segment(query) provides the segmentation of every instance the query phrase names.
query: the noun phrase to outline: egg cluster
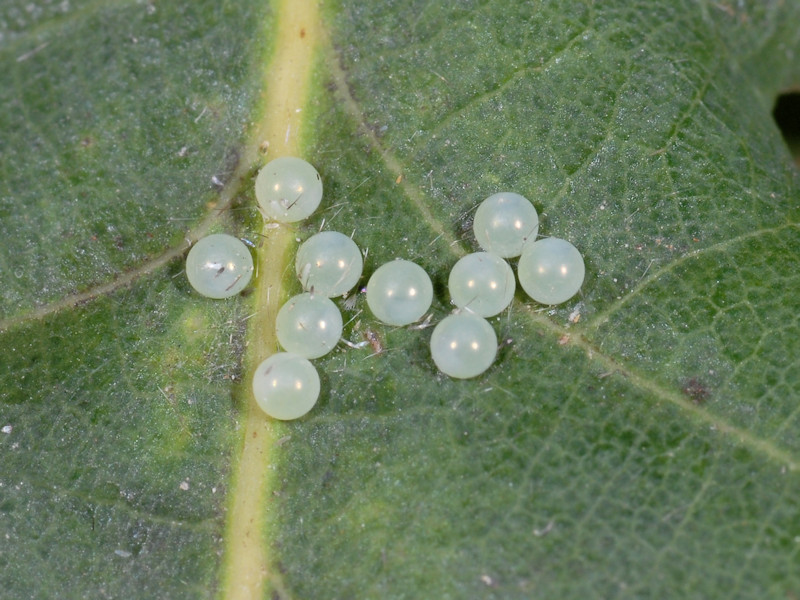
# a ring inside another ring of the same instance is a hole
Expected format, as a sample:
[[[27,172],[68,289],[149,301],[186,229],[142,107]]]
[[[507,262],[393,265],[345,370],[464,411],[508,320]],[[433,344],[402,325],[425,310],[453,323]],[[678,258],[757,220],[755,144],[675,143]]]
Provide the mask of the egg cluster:
[[[550,237],[537,240],[539,221],[535,207],[520,194],[505,192],[489,196],[478,206],[473,223],[474,236],[483,251],[465,255],[452,268],[448,281],[449,292],[457,310],[435,325],[430,342],[431,357],[439,370],[453,378],[470,378],[481,374],[493,364],[498,346],[495,331],[486,319],[508,308],[516,291],[516,279],[507,259],[519,257],[517,275],[521,287],[536,302],[558,305],[578,293],[586,272],[580,252],[567,241]],[[314,407],[320,392],[320,378],[310,360],[326,355],[339,343],[343,328],[342,314],[330,298],[346,295],[358,282],[363,272],[363,255],[352,239],[335,231],[325,231],[308,238],[296,253],[295,270],[304,292],[289,299],[278,312],[275,325],[278,342],[285,351],[270,356],[255,369],[252,390],[259,405],[270,417],[285,420],[301,417]],[[259,209],[266,219],[287,224],[308,218],[320,204],[323,186],[318,172],[306,161],[291,156],[273,160],[259,171],[255,187]],[[434,287],[426,270],[411,261],[396,259],[376,268],[366,286],[366,304],[377,319],[389,325],[404,326],[419,321],[431,307]],[[240,292],[250,281],[253,270],[252,257],[242,241],[225,234],[213,234],[195,243],[186,259],[186,273],[191,284],[199,293],[212,298],[227,298]]]

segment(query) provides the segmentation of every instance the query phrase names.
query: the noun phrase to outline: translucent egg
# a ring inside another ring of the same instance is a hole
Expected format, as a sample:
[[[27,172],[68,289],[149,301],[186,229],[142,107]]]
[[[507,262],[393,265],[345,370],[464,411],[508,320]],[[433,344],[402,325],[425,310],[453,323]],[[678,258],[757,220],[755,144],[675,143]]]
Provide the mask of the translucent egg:
[[[186,258],[185,269],[188,280],[194,289],[204,296],[216,299],[228,298],[241,292],[250,282],[253,272],[253,261],[249,249],[238,239],[228,234],[212,234],[201,239],[192,246]]]
[[[521,254],[523,244],[528,240],[534,240],[538,232],[539,219],[535,208],[527,199],[518,194],[510,192],[502,192],[491,195],[480,204],[474,216],[473,227],[474,234],[481,248],[504,258],[516,257]]]
[[[366,296],[367,304],[377,319],[385,323],[398,326],[410,324],[420,319],[431,306],[433,295],[433,288],[430,278],[423,268],[412,262],[405,260],[394,260],[383,265],[376,270],[368,281]]]
[[[585,265],[580,252],[570,243],[562,239],[550,237],[542,239],[526,245],[518,264],[518,274],[520,285],[532,299],[543,304],[558,304],[566,301],[578,292],[583,282],[585,274]]]
[[[363,262],[361,252],[353,240],[342,233],[331,231],[325,231],[312,236],[299,247],[296,257],[296,272],[304,289],[332,298],[343,295],[355,286],[362,274]]]
[[[296,157],[280,157],[266,164],[258,173],[255,184],[256,198],[265,218],[285,223],[300,221],[310,216],[319,206],[322,196],[323,188],[321,179],[315,168],[306,161]]]
[[[276,332],[279,343],[286,350],[308,359],[318,358],[328,353],[337,345],[342,333],[343,323],[340,311],[330,299],[319,294],[302,293],[289,299],[279,311],[276,320]]]
[[[289,420],[298,418],[309,412],[317,402],[320,391],[320,380],[317,371],[307,359],[292,353],[278,353],[269,357],[256,368],[253,379],[253,392],[256,402],[265,413],[274,419]]]
[[[449,276],[448,285],[451,297],[455,305],[482,317],[494,316],[507,308],[513,298],[516,285],[514,274],[509,264],[503,259],[493,253],[479,252],[462,257],[453,267]]]
[[[474,377],[486,371],[493,362],[497,351],[497,340],[494,330],[486,320],[476,315],[464,312],[446,317],[436,326],[432,334],[430,345],[432,358],[440,371],[454,378],[464,379]]]

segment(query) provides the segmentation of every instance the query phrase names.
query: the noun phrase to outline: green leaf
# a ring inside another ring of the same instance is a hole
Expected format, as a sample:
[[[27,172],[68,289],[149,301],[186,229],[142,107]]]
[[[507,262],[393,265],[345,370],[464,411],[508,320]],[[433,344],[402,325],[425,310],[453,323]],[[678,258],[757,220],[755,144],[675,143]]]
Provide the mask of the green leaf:
[[[0,166],[0,349],[0,587],[3,597],[552,598],[791,598],[800,594],[800,298],[800,175],[769,113],[778,92],[800,81],[797,3],[613,2],[303,3],[34,4],[13,1],[0,8]],[[587,278],[579,296],[559,307],[541,307],[518,293],[510,310],[491,320],[502,346],[494,366],[475,380],[455,381],[438,373],[429,357],[430,328],[393,328],[375,322],[361,292],[343,310],[348,341],[378,340],[379,347],[342,348],[317,362],[324,389],[318,406],[299,422],[271,422],[254,409],[248,382],[253,366],[276,348],[270,322],[280,301],[300,289],[292,277],[292,249],[321,227],[346,232],[367,252],[364,277],[395,256],[416,261],[431,274],[436,291],[432,323],[450,312],[446,275],[458,257],[475,249],[470,216],[481,199],[499,190],[518,191],[532,200],[541,214],[540,233],[572,240],[586,259]],[[259,274],[250,293],[228,303],[203,299],[190,289],[181,270],[186,241],[211,230],[229,231],[258,242]],[[295,228],[262,229],[251,189],[258,164],[293,149],[317,166],[326,187],[321,211]],[[292,44],[315,53],[307,69]]]

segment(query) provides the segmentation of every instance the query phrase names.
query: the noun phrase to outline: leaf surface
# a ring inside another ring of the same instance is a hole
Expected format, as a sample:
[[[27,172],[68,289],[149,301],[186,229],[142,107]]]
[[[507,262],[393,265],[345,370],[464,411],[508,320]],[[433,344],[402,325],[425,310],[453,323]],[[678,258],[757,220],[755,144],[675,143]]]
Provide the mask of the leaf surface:
[[[798,172],[769,114],[777,92],[799,82],[800,9],[792,3],[540,3],[464,2],[451,6],[408,1],[387,3],[329,2],[305,16],[320,27],[296,32],[315,47],[308,97],[299,108],[300,131],[285,130],[324,178],[325,200],[319,212],[292,230],[262,230],[252,194],[257,123],[273,119],[277,84],[263,75],[281,53],[286,9],[239,3],[78,4],[26,12],[23,2],[3,9],[1,102],[0,269],[5,277],[0,299],[0,427],[0,586],[10,598],[51,597],[65,587],[73,597],[240,597],[237,518],[253,518],[263,597],[312,598],[794,597],[800,593],[800,378]],[[302,420],[279,424],[254,415],[248,387],[250,368],[274,348],[268,318],[276,300],[298,291],[291,254],[276,251],[323,228],[350,233],[366,254],[365,276],[396,256],[420,263],[434,280],[433,323],[448,314],[447,273],[459,256],[477,249],[469,224],[477,203],[499,189],[530,197],[541,214],[540,234],[568,238],[583,252],[588,274],[580,295],[560,307],[541,307],[518,293],[511,309],[491,321],[502,343],[495,366],[475,380],[454,381],[436,372],[427,347],[431,328],[388,328],[371,317],[362,292],[342,306],[347,340],[379,339],[381,349],[343,347],[317,362],[324,389],[318,406]],[[181,271],[185,241],[210,228],[265,240],[256,251],[263,272],[251,293],[229,303],[204,300],[190,290]],[[265,483],[252,509],[236,508],[260,475]],[[261,435],[265,455],[246,454]],[[275,134],[266,158],[281,151]]]

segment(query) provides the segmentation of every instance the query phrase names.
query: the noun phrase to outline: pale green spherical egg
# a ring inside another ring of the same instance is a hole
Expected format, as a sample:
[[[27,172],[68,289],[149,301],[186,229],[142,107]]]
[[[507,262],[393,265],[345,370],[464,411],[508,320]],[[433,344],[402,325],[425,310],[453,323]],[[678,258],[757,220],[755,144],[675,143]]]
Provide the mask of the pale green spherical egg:
[[[488,369],[495,359],[498,345],[496,335],[490,324],[483,318],[473,314],[464,312],[448,316],[435,327],[431,337],[430,345],[432,358],[440,371],[454,378],[465,379],[479,375]]]
[[[431,306],[433,295],[433,288],[430,276],[418,265],[408,260],[394,260],[379,267],[370,278],[367,285],[366,300],[371,311],[379,320],[390,325],[400,326],[412,323],[420,319]]]
[[[250,282],[253,272],[253,261],[249,249],[238,239],[228,234],[212,234],[201,239],[194,244],[187,255],[185,266],[186,275],[193,288],[202,295],[216,299],[228,298],[241,292]]]
[[[322,181],[316,169],[306,161],[296,157],[280,157],[269,162],[260,170],[256,178],[255,187],[256,198],[265,218],[284,223],[297,222],[310,216],[320,204],[323,191]]]
[[[519,256],[526,241],[535,239],[538,232],[539,219],[535,207],[524,197],[519,194],[511,192],[502,192],[491,195],[480,204],[475,214],[473,222],[473,232],[481,248],[504,258],[509,258]]]
[[[342,233],[331,231],[325,231],[312,236],[299,247],[295,260],[296,273],[304,289],[331,298],[341,296],[353,288],[361,277],[363,266],[363,260],[360,250],[353,240]]]
[[[319,294],[302,293],[289,299],[278,312],[276,320],[276,332],[279,343],[286,350],[309,359],[318,358],[330,352],[337,344],[342,335],[343,323],[340,311],[330,299]]]
[[[521,287],[534,301],[550,305],[562,303],[574,296],[581,288],[585,275],[585,265],[580,252],[569,242],[562,239],[550,237],[539,240],[525,246],[519,261],[517,271]]]
[[[513,271],[506,261],[495,254],[484,252],[478,252],[462,257],[453,267],[449,275],[448,286],[453,303],[457,306],[482,317],[494,316],[507,308],[513,299],[516,283]]]
[[[256,401],[262,410],[272,418],[283,420],[297,419],[308,413],[317,402],[320,391],[320,380],[317,371],[307,359],[292,353],[276,353],[258,365],[254,373],[252,389]]]

